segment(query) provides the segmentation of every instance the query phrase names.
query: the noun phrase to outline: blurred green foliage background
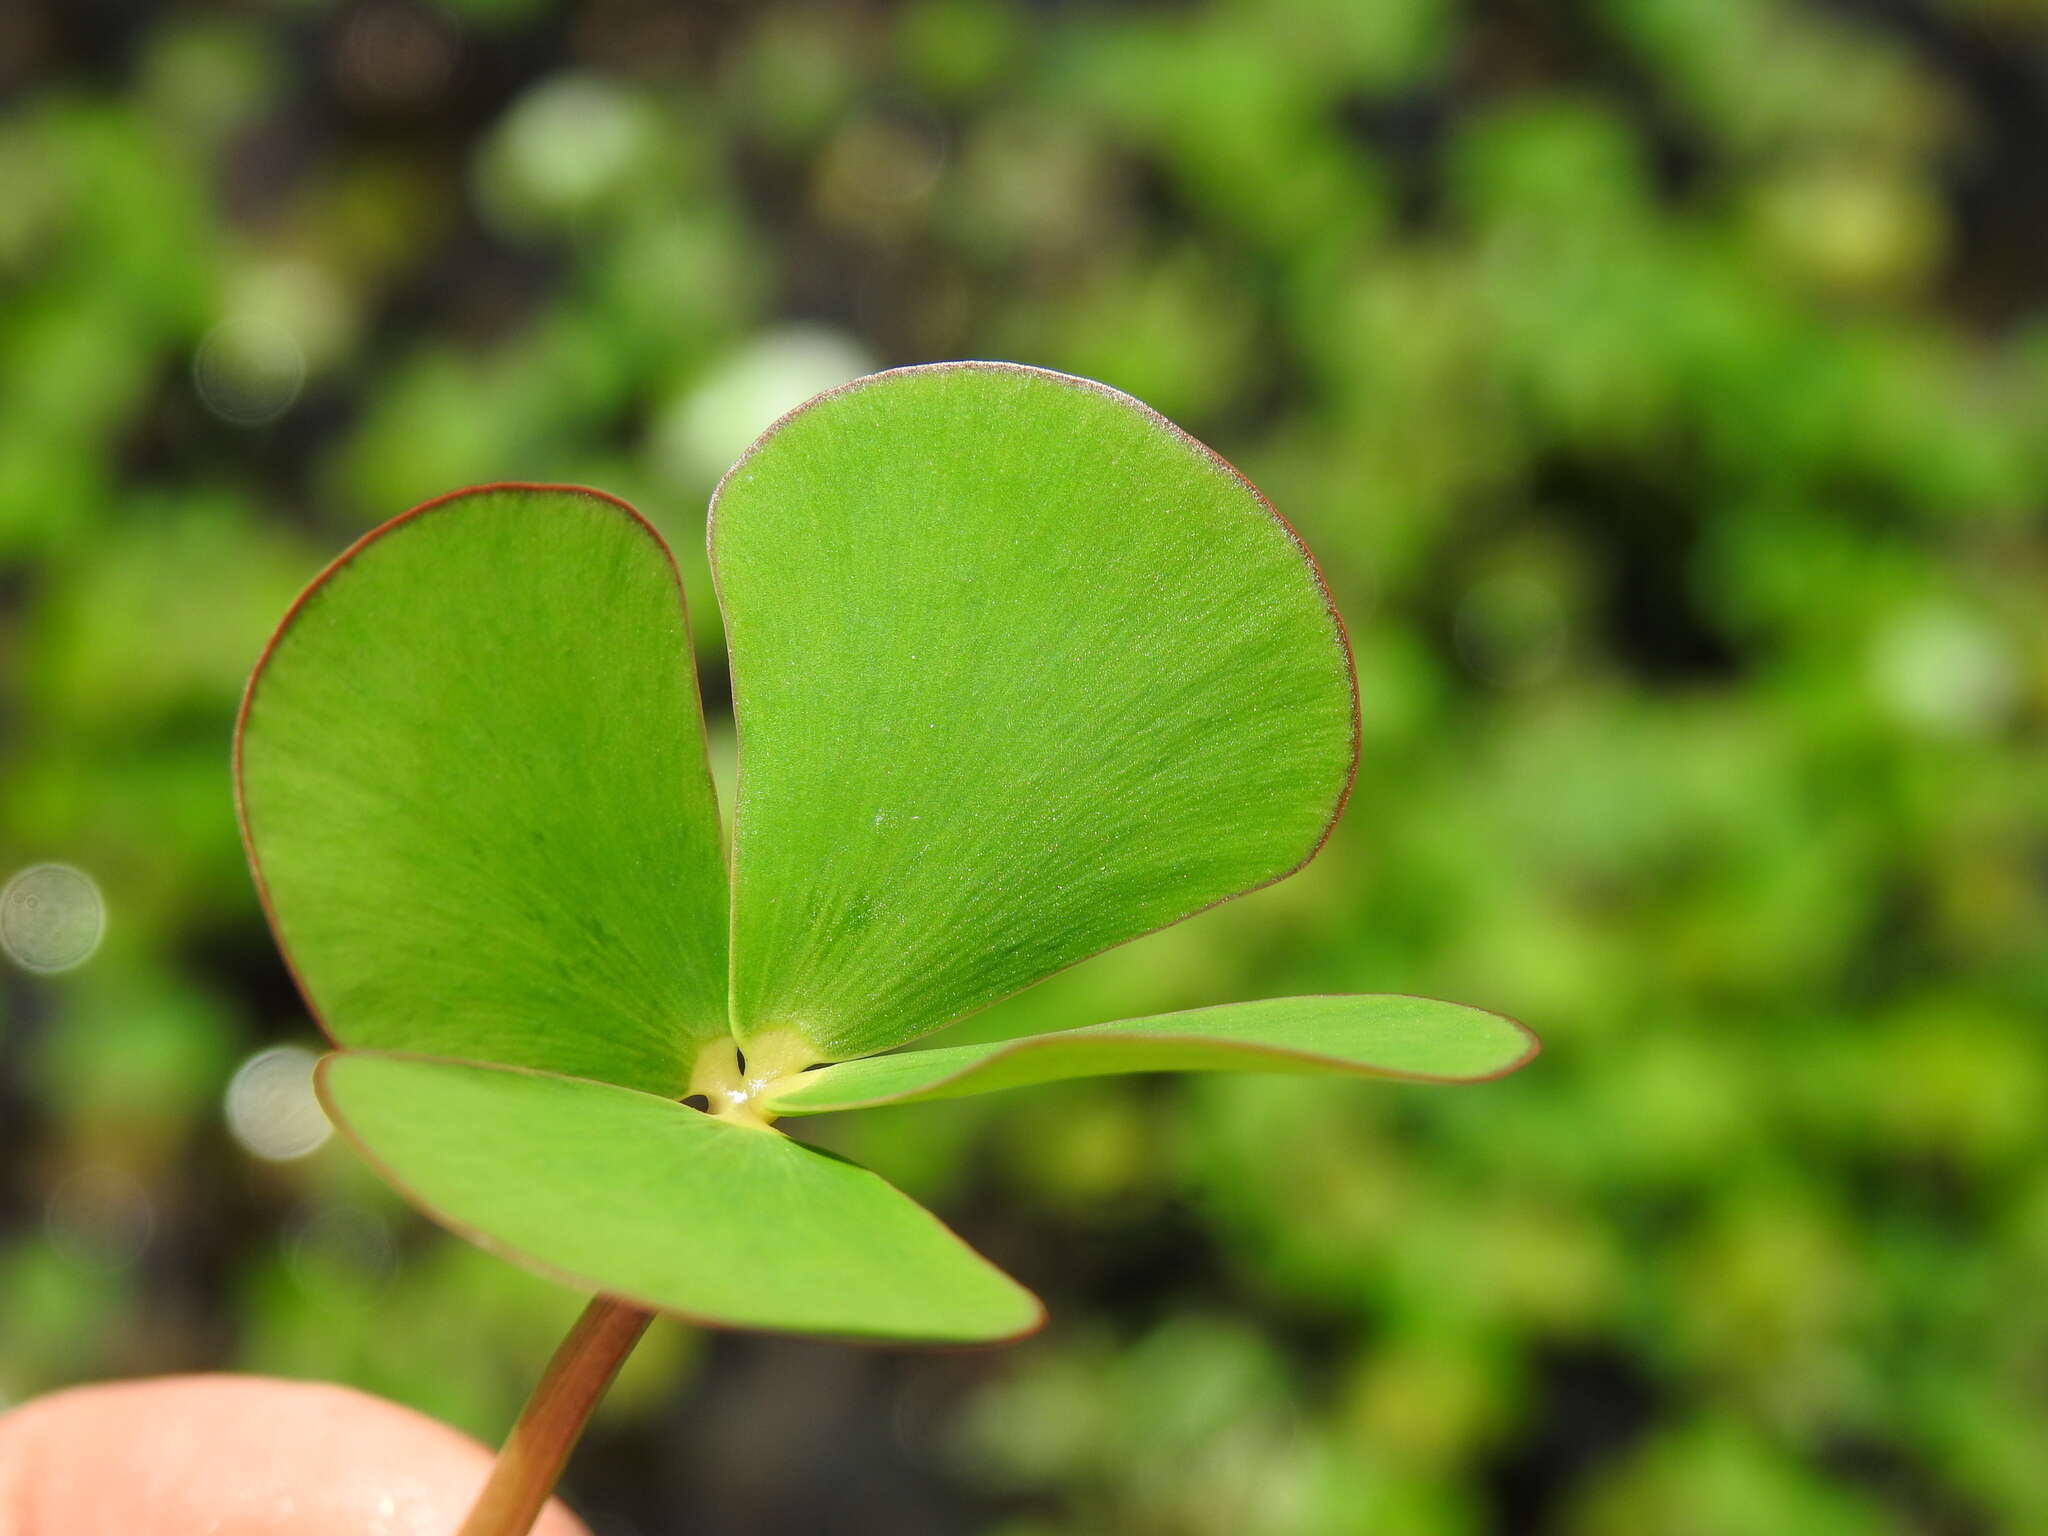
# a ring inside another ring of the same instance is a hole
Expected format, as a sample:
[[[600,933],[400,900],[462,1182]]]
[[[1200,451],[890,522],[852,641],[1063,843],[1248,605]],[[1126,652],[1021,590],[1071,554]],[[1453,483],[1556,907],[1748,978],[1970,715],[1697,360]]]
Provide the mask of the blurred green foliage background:
[[[708,488],[753,433],[806,394],[878,365],[1001,356],[1099,377],[1156,404],[1251,473],[1321,553],[1357,644],[1367,751],[1347,821],[1304,876],[1072,971],[968,1025],[986,1036],[1284,991],[1405,990],[1500,1007],[1544,1032],[1548,1053],[1516,1079],[1464,1092],[1265,1079],[1101,1082],[812,1124],[937,1207],[1051,1302],[1049,1332],[1007,1354],[902,1355],[657,1328],[597,1424],[568,1486],[601,1533],[970,1532],[1002,1536],[1959,1533],[2048,1530],[2048,531],[2048,7],[2035,0],[1341,0],[671,4],[655,0],[246,0],[230,6],[13,0],[0,33],[0,874],[54,860],[97,881],[107,920],[98,954],[62,975],[0,964],[0,1396],[143,1372],[234,1367],[347,1381],[496,1437],[579,1300],[427,1228],[306,1118],[304,1065],[319,1040],[271,950],[240,859],[227,781],[229,723],[247,668],[289,598],[345,541],[418,500],[477,479],[585,480],[636,501],[670,534],[688,573],[714,716],[726,685],[699,537]]]

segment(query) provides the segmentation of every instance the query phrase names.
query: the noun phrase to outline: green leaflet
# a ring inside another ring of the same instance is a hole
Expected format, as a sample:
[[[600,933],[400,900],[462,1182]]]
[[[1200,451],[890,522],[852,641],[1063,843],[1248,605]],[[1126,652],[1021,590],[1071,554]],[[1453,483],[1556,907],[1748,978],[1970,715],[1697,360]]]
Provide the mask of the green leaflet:
[[[1347,645],[1305,550],[1255,490],[1220,460],[1137,402],[1095,384],[1007,364],[964,364],[895,370],[823,397],[782,421],[728,475],[714,500],[711,546],[731,651],[741,756],[734,848],[732,1021],[741,1040],[794,1033],[820,1059],[856,1056],[896,1046],[1090,955],[1291,872],[1316,849],[1342,804],[1355,754],[1355,709]]]
[[[519,1070],[352,1051],[325,1058],[320,1071],[321,1094],[331,1114],[389,1181],[445,1225],[552,1277],[706,1323],[891,1341],[993,1342],[1032,1331],[1044,1315],[1035,1298],[976,1254],[929,1213],[864,1169],[770,1131],[737,1126],[656,1096],[604,1084]]]
[[[665,547],[628,508],[591,492],[506,486],[447,497],[383,526],[338,560],[293,607],[252,678],[239,737],[238,776],[246,842],[281,945],[316,1013],[339,1045],[416,1051],[567,1072],[663,1093],[682,1093],[694,1040],[725,1032],[725,870],[680,588]]]
[[[1396,994],[1281,998],[1213,1007],[990,1043],[913,1051],[846,1062],[783,1079],[763,1096],[762,1108],[779,1115],[800,1115],[970,1095],[1070,1078],[1153,1071],[1254,1071],[1358,1075],[1444,1083],[1481,1081],[1514,1070],[1536,1053],[1536,1040],[1522,1025],[1498,1015],[1458,1005]]]

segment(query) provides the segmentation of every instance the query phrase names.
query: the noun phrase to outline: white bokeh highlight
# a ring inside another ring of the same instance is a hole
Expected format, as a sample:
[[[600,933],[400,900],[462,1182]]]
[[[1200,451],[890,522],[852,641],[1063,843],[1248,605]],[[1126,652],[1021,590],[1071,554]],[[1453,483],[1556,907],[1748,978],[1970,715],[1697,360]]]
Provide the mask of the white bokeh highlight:
[[[0,890],[0,949],[16,966],[40,974],[54,974],[72,970],[88,961],[97,950],[105,933],[105,908],[101,894],[91,878],[68,864],[44,863],[17,871]]]
[[[315,1094],[313,1073],[318,1054],[299,1046],[285,1045],[265,1049],[248,1058],[236,1072],[226,1091],[224,1109],[229,1131],[248,1153],[267,1161],[288,1161],[306,1156],[327,1142],[333,1130]]]

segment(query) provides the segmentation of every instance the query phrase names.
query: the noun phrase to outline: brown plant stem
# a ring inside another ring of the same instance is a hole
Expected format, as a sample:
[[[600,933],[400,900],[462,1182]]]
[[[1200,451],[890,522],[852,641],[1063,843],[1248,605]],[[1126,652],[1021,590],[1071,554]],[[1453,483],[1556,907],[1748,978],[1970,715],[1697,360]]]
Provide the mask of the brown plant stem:
[[[547,1500],[594,1407],[651,1321],[652,1313],[601,1294],[593,1298],[556,1351],[504,1443],[483,1489],[456,1536],[526,1536]]]

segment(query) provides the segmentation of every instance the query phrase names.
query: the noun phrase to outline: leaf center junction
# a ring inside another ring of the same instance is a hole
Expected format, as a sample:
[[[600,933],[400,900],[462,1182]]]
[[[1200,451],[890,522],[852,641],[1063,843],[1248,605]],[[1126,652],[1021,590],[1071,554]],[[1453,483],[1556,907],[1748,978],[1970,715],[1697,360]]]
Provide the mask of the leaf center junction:
[[[782,1028],[763,1031],[750,1038],[744,1050],[731,1037],[707,1041],[700,1049],[692,1070],[685,1102],[703,1101],[702,1108],[712,1116],[755,1129],[770,1130],[776,1116],[761,1105],[769,1089],[786,1077],[797,1075],[820,1060],[815,1050],[795,1030]]]

